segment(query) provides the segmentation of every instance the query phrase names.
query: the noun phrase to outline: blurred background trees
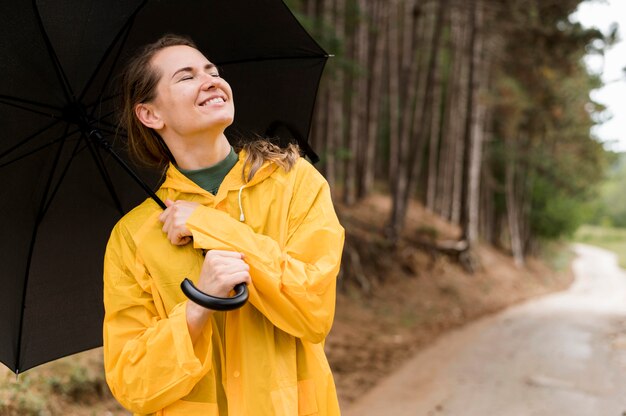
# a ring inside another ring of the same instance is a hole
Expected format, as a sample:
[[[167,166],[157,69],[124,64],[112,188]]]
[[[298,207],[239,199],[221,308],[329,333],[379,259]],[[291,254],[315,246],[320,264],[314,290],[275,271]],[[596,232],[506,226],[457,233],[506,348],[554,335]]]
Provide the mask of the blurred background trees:
[[[405,223],[408,200],[415,198],[432,211],[461,227],[461,239],[470,250],[480,240],[510,251],[517,264],[522,265],[526,255],[536,250],[540,241],[571,234],[586,219],[602,215],[615,223],[626,223],[626,216],[608,213],[626,205],[617,203],[601,207],[592,205],[612,156],[589,133],[604,108],[591,100],[588,93],[602,82],[585,68],[582,57],[589,52],[601,54],[615,39],[616,33],[606,35],[568,20],[582,0],[293,0],[287,2],[327,51],[335,56],[329,60],[318,99],[311,140],[322,159],[318,166],[333,187],[337,199],[350,206],[373,192],[389,192],[394,204],[387,222],[386,236],[392,243],[398,239]],[[624,198],[623,192],[615,192],[614,198]]]

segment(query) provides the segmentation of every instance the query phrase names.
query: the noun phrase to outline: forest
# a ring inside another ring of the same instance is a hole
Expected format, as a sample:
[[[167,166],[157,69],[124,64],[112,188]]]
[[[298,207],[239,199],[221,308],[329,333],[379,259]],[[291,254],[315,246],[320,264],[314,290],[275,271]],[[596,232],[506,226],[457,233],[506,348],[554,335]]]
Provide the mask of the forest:
[[[580,26],[568,19],[582,0],[293,0],[287,2],[307,28],[331,56],[318,95],[310,141],[322,160],[317,164],[333,188],[335,197],[349,207],[376,191],[390,194],[393,206],[386,222],[385,237],[392,243],[397,240],[405,222],[409,200],[417,200],[430,211],[459,226],[462,234],[454,249],[467,253],[470,260],[474,245],[480,240],[508,252],[520,267],[528,256],[539,251],[543,241],[570,235],[593,215],[592,203],[614,157],[589,131],[605,117],[605,108],[590,99],[590,91],[602,85],[597,74],[591,74],[582,60],[586,54],[602,54],[617,38],[617,28],[607,34]]]

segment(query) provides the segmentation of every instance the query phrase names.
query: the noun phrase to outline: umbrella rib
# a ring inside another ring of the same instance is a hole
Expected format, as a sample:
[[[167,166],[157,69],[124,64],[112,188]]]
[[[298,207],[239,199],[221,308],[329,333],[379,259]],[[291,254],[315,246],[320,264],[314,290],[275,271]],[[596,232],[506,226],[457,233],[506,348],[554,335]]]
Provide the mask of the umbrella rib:
[[[118,128],[118,125],[112,123],[105,120],[104,119],[109,117],[115,114],[115,110],[113,110],[101,115],[97,118],[93,117],[93,112],[96,110],[92,110],[92,114],[91,118],[95,120],[100,124],[116,129]],[[94,107],[96,107],[96,104],[93,104]]]
[[[34,113],[50,117],[59,117],[58,115],[48,112],[44,112],[44,110],[51,110],[60,113],[62,110],[59,108],[49,105],[16,97],[4,95],[0,95],[0,104],[4,104],[13,107],[25,110]],[[43,109],[37,109],[33,107],[39,107]],[[28,108],[28,105],[33,106]]]
[[[47,50],[54,65],[55,71],[59,80],[62,85],[62,89],[68,102],[74,102],[74,94],[68,79],[63,69],[59,59],[48,35],[46,31],[37,5],[37,0],[32,0],[33,6],[40,30],[42,36],[46,45]]]
[[[100,129],[110,134],[111,135],[116,135],[118,130],[119,126],[101,119],[97,121],[99,122],[98,123],[108,128],[115,129],[113,130],[106,130]]]
[[[98,127],[98,129],[99,131],[107,134],[111,136],[115,136],[117,135],[117,131],[113,131],[106,128]],[[102,123],[106,125],[107,123]]]
[[[87,109],[90,109],[90,115],[91,119],[96,120],[100,123],[108,123],[109,126],[117,128],[117,125],[109,122],[103,121],[103,119],[113,116],[117,110],[113,109],[103,114],[99,114],[97,117],[94,115],[97,109],[107,102],[111,100],[119,98],[116,94],[105,98],[102,98],[99,100],[86,106]]]
[[[89,138],[84,135],[82,136],[87,143],[87,146],[94,160],[102,178],[121,216],[125,214],[119,198],[115,190],[113,183],[99,152],[94,149],[93,144]]]
[[[0,167],[4,167],[23,159],[37,152],[53,145],[59,142],[64,140],[68,137],[78,132],[80,130],[75,130],[52,141],[38,147],[26,153],[20,155],[12,159],[1,164]]]
[[[144,1],[129,18],[125,25],[119,31],[104,53],[99,63],[86,84],[80,96],[81,101],[96,77],[99,68],[103,66],[104,63],[113,50],[115,45],[121,37],[123,37],[117,53],[109,69],[105,80],[102,84],[102,88],[98,96],[101,97],[112,75],[121,54],[124,45],[129,36],[131,27],[137,14],[146,3],[146,1]],[[93,111],[91,115],[93,116]]]
[[[114,99],[118,99],[120,95],[121,94],[117,93],[104,98],[102,98],[90,106],[96,107],[99,103],[101,106],[101,104]]]
[[[46,198],[47,201],[42,210],[42,219],[48,210],[57,193],[64,178],[69,170],[69,168],[74,158],[79,152],[78,150],[80,146],[80,140],[78,140],[75,146],[71,156],[65,166],[54,188],[50,194],[48,198]]]
[[[36,148],[26,153],[20,155],[8,161],[1,164],[0,163],[0,168],[2,168],[23,159],[37,152],[53,145],[65,139],[68,136],[63,136],[43,145]],[[70,135],[74,133],[77,133],[73,131]]]
[[[62,120],[54,120],[53,122],[34,133],[27,137],[22,140],[13,146],[9,148],[0,154],[0,159],[1,159],[15,150],[19,148],[46,131],[58,124]]]
[[[24,316],[27,305],[26,304],[27,290],[36,238],[40,227],[47,204],[47,195],[50,189],[56,167],[60,159],[64,143],[63,140],[56,154],[52,166],[43,194],[32,233],[27,259],[27,263],[25,272],[24,283],[22,289],[22,298],[19,322],[18,326],[17,349],[15,367],[17,373],[19,370],[21,355],[22,338],[23,332]],[[66,136],[69,130],[69,126],[68,124],[64,135]]]

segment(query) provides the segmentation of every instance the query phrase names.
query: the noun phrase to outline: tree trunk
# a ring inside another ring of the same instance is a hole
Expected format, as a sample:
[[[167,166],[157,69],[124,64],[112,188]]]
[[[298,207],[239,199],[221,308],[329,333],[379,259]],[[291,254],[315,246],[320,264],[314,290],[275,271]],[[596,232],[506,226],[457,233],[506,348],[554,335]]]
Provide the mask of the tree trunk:
[[[339,115],[341,111],[341,94],[342,88],[341,81],[342,77],[341,68],[337,65],[335,61],[331,61],[327,67],[334,70],[332,72],[327,70],[326,82],[325,105],[326,116],[324,120],[326,124],[324,129],[326,145],[324,149],[325,159],[325,176],[332,190],[336,189],[337,168],[336,155],[338,144],[341,139],[341,128]],[[335,11],[335,2],[332,0],[324,0],[322,14],[324,23],[328,25],[338,20]],[[337,34],[341,33],[340,28],[336,27]],[[329,51],[330,54],[335,51]]]
[[[362,185],[359,189],[359,198],[364,198],[373,189],[374,183],[376,156],[379,120],[381,116],[383,69],[384,71],[384,51],[387,40],[387,34],[388,14],[386,0],[384,3],[378,0],[375,13],[373,18],[375,31],[374,35],[376,40],[372,56],[371,67],[371,74],[369,86],[368,103],[367,137],[365,149],[365,161],[362,176]]]
[[[436,206],[436,212],[447,220],[452,220],[452,210],[454,191],[456,155],[458,151],[456,145],[460,130],[459,126],[462,113],[459,113],[459,102],[461,102],[461,92],[463,88],[464,48],[463,14],[458,10],[458,6],[454,5],[450,10],[450,40],[448,48],[452,57],[451,70],[447,77],[444,117],[443,121],[442,144],[438,166],[438,196]]]
[[[397,148],[397,158],[395,162],[394,180],[391,184],[392,194],[392,209],[387,228],[387,238],[393,242],[397,240],[406,209],[405,196],[408,192],[410,153],[411,130],[413,110],[417,89],[417,85],[420,72],[414,65],[414,59],[416,52],[412,50],[407,52],[409,45],[420,44],[412,39],[403,39],[404,50],[401,59],[401,76],[403,88],[399,91],[399,105],[402,110],[403,118],[398,113],[398,122],[400,127]],[[414,38],[418,36],[417,23],[412,18],[416,15],[412,13],[404,18],[404,37]],[[404,4],[414,5],[412,0]]]
[[[399,62],[400,58],[399,54],[398,45],[400,39],[397,26],[398,16],[398,0],[389,0],[389,22],[387,26],[387,45],[389,74],[388,78],[389,102],[389,172],[388,177],[390,185],[392,189],[397,181],[399,155]]]
[[[455,142],[454,161],[454,172],[452,188],[452,201],[450,219],[453,224],[461,224],[461,219],[464,206],[464,193],[466,180],[465,157],[467,153],[466,139],[467,121],[471,114],[468,110],[470,109],[467,104],[471,84],[470,79],[472,56],[470,52],[470,42],[472,30],[472,19],[463,18],[463,28],[459,51],[461,60],[461,66],[459,74],[457,90],[459,94],[456,104],[456,117],[453,126],[453,137]],[[468,11],[463,8],[461,16],[466,16]]]
[[[340,67],[338,62],[337,68],[338,68],[335,79],[335,87],[331,92],[333,98],[334,108],[334,121],[335,139],[333,142],[332,152],[333,168],[335,182],[339,182],[340,178],[344,178],[344,165],[340,157],[338,157],[340,151],[344,148],[345,136],[345,126],[346,112],[344,94],[346,87],[346,78],[344,68]],[[340,43],[345,47],[347,39],[345,23],[346,11],[346,0],[331,0],[334,4],[334,20],[335,33]]]
[[[399,236],[399,230],[403,227],[411,190],[421,170],[422,155],[429,123],[427,123],[432,113],[432,100],[435,73],[437,69],[438,56],[441,48],[440,43],[444,14],[447,8],[447,0],[443,0],[436,5],[436,18],[433,25],[430,52],[428,56],[428,62],[424,86],[424,97],[421,105],[415,107],[420,110],[413,118],[408,134],[407,147],[404,163],[399,169],[404,166],[404,174],[399,174],[397,189],[394,197],[388,237],[393,241]],[[416,137],[416,142],[411,147],[410,142],[410,137]]]
[[[466,140],[467,149],[466,154],[467,181],[464,187],[465,191],[463,201],[465,205],[462,219],[463,237],[472,247],[478,240],[478,231],[480,192],[480,176],[482,161],[482,151],[484,104],[480,101],[482,90],[480,72],[483,59],[483,44],[480,30],[482,19],[482,0],[474,0],[472,4],[471,43],[470,48],[472,60],[469,79],[470,83],[467,105],[468,109]]]
[[[361,75],[357,84],[360,97],[358,115],[359,134],[357,138],[356,155],[357,159],[355,177],[354,201],[358,201],[363,187],[364,173],[367,168],[367,159],[368,131],[369,125],[368,121],[370,81],[372,68],[370,48],[370,33],[372,24],[371,20],[375,10],[375,3],[364,0],[358,0],[360,21],[362,25],[358,35],[360,44],[358,49],[359,59],[359,63]]]
[[[441,106],[442,92],[441,70],[437,67],[434,72],[434,77],[432,110],[432,114],[430,126],[430,138],[428,150],[428,166],[426,207],[430,210],[434,212],[438,178],[437,165],[440,143],[440,139],[442,112]]]
[[[516,172],[515,168],[516,162],[510,157],[506,164],[505,177],[505,195],[507,211],[507,220],[509,232],[510,245],[516,267],[520,267],[524,265],[523,245],[520,224],[520,214],[518,211],[518,202],[516,199],[516,193],[515,180]],[[510,150],[513,148],[510,138],[505,138],[506,147]]]
[[[351,77],[350,108],[348,142],[348,148],[349,152],[346,162],[344,196],[344,202],[348,205],[353,205],[356,201],[357,178],[359,154],[359,139],[363,134],[364,126],[362,122],[365,120],[367,108],[366,97],[367,80],[364,75],[363,71],[367,70],[368,30],[367,22],[365,13],[367,5],[365,0],[358,0],[359,11],[359,15],[356,20],[353,37],[351,37],[353,42],[351,48],[354,54],[352,59],[359,71],[353,71]]]

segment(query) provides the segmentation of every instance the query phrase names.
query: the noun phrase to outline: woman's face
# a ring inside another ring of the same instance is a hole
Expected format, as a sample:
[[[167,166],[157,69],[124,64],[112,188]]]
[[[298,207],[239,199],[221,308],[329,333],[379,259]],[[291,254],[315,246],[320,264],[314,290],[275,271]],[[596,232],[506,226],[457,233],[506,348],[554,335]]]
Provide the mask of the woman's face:
[[[225,80],[220,77],[217,68],[200,52],[192,47],[180,45],[165,48],[155,54],[152,60],[152,65],[160,75],[156,90],[156,98],[150,104],[159,121],[154,128],[167,140],[168,136],[184,137],[207,133],[222,133],[234,120],[234,105],[231,87]]]

